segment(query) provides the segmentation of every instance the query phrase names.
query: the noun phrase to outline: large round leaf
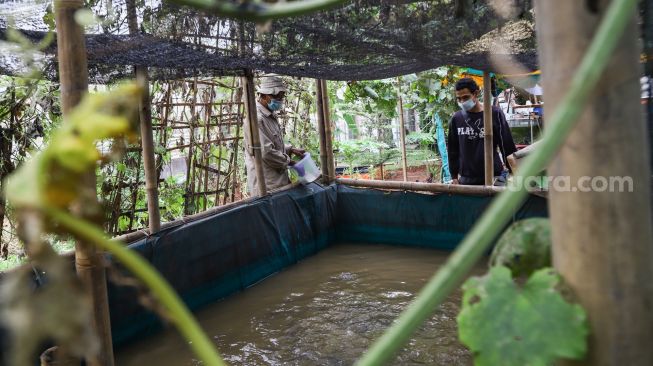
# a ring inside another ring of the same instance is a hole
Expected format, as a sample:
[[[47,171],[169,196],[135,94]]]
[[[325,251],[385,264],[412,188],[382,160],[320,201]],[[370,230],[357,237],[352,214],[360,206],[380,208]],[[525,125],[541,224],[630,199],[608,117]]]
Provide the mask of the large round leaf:
[[[513,280],[509,268],[498,266],[492,268],[486,276],[470,278],[464,285],[463,307],[458,317],[459,334],[460,340],[474,353],[476,366],[544,366],[551,365],[558,359],[582,359],[586,352],[586,339],[588,332],[585,311],[578,305],[567,303],[556,290],[556,286],[559,282],[559,276],[550,268],[539,270],[530,277],[523,288],[519,288]]]

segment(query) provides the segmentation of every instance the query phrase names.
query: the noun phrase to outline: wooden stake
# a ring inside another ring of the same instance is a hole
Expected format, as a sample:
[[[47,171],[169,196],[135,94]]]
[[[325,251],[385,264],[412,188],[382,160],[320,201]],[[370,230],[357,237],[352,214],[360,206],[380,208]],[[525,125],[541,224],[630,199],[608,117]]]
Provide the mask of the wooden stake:
[[[401,78],[399,77],[397,78],[398,84],[398,109],[400,124],[400,134],[402,158],[403,180],[407,182],[407,166],[406,145],[405,122],[404,118],[404,114],[403,103],[401,95]]]
[[[320,153],[320,165],[322,173],[322,182],[325,184],[329,184],[329,173],[327,151],[325,123],[324,118],[323,109],[323,105],[324,101],[322,95],[322,90],[321,81],[318,79],[316,79],[316,89],[317,109],[318,131],[319,135]]]
[[[549,203],[552,231],[554,265],[588,314],[591,331],[588,356],[582,365],[653,365],[653,281],[653,236],[651,228],[650,183],[651,173],[648,161],[647,133],[640,103],[638,30],[634,12],[632,18],[587,104],[576,127],[547,171],[552,176],[567,179],[572,187],[568,192],[552,184]],[[537,30],[547,114],[555,110],[568,90],[571,79],[587,49],[609,1],[598,1],[599,12],[590,11],[586,2],[562,0],[535,1],[538,18]],[[609,187],[611,178],[622,177],[631,182],[623,185],[625,191],[619,192],[619,184]],[[577,191],[581,187],[591,189],[587,192]]]
[[[88,85],[88,72],[85,42],[83,30],[75,21],[74,16],[78,9],[83,8],[83,0],[57,0],[55,4],[55,14],[57,37],[57,47],[62,110],[64,117],[70,114],[71,110],[76,106],[87,91]],[[94,246],[77,242],[75,248],[75,261],[77,273],[87,291],[91,294],[92,306],[94,310],[93,327],[100,340],[101,348],[100,353],[93,360],[87,360],[88,364],[96,366],[112,366],[114,362],[110,323],[109,318],[108,301],[105,270],[103,264],[103,255],[96,250]],[[97,200],[95,170],[86,176],[81,188],[76,213],[88,220],[97,221],[96,217],[102,217]]]
[[[484,85],[483,90],[484,118],[484,146],[485,168],[485,185],[489,186],[493,185],[494,171],[494,167],[493,130],[491,95],[491,81],[489,72],[485,71],[483,74],[484,77],[483,82]]]
[[[244,89],[245,104],[247,116],[247,126],[245,129],[249,134],[249,144],[253,152],[258,186],[259,196],[263,196],[267,194],[267,190],[263,168],[262,154],[260,140],[258,123],[255,96],[253,74],[251,70],[245,69],[245,75],[240,79]]]

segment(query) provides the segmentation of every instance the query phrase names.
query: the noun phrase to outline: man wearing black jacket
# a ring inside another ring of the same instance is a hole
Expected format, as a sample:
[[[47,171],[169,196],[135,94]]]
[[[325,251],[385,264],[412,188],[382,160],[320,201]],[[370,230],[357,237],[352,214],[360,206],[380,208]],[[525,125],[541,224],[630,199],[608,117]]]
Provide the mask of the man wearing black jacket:
[[[456,97],[461,110],[455,113],[452,117],[449,124],[448,141],[449,168],[454,184],[477,185],[484,185],[484,129],[483,104],[479,102],[479,88],[475,81],[469,78],[463,78],[458,81],[455,86]],[[494,173],[495,179],[500,176],[504,169],[504,165],[497,151],[498,147],[504,159],[517,150],[504,114],[498,107],[492,107],[494,154]]]

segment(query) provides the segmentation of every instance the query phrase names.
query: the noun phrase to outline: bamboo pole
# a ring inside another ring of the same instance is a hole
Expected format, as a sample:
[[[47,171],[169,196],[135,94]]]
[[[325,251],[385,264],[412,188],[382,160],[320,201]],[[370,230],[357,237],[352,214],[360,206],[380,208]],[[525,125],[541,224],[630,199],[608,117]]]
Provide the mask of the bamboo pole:
[[[140,108],[140,126],[143,161],[145,176],[148,212],[148,221],[151,232],[157,232],[161,224],[160,211],[159,213],[158,183],[154,151],[154,143],[152,125],[149,83],[148,70],[144,67],[136,67],[136,77],[143,90]]]
[[[485,173],[485,185],[489,186],[493,185],[494,171],[494,167],[493,130],[491,94],[491,81],[489,72],[484,71],[483,76],[483,94],[484,116],[484,141]]]
[[[195,142],[195,127],[197,120],[197,111],[196,107],[197,101],[197,82],[196,84],[197,77],[195,77],[192,90],[193,98],[191,109],[191,114],[189,126],[189,150],[187,162],[187,169],[185,191],[188,196],[185,200],[184,209],[186,215],[191,214],[191,204],[193,204],[192,195],[195,188],[194,186],[195,182],[194,180],[195,176],[193,167],[195,160],[195,152],[194,148]]]
[[[400,124],[400,133],[402,160],[403,179],[405,183],[407,180],[407,165],[406,146],[406,142],[405,125],[403,103],[401,93],[401,78],[399,77],[397,78],[398,84],[398,94],[397,92],[398,100],[398,109]]]
[[[234,144],[234,152],[232,155],[234,164],[233,162],[232,169],[237,172],[238,166],[238,160],[237,155],[239,150],[238,145],[240,139],[238,137],[240,133],[241,124],[237,124],[235,134],[236,138]],[[231,195],[231,202],[235,202],[235,193],[237,181],[238,174],[233,174],[232,180]],[[236,94],[236,100],[242,100],[243,89],[238,87]],[[241,108],[242,104],[237,104],[236,107],[238,115],[242,120],[242,113]]]
[[[140,120],[140,130],[146,194],[147,198],[148,214],[148,220],[150,231],[154,233],[159,230],[161,222],[159,209],[158,188],[158,182],[154,152],[154,142],[152,125],[151,100],[149,85],[148,67],[134,66],[136,79],[142,90],[139,112]],[[127,0],[127,12],[129,32],[132,35],[138,35],[138,24],[136,12],[135,0]]]
[[[237,150],[237,142],[232,145],[232,152],[229,158],[229,164],[228,173],[225,177],[224,188],[223,204],[226,204],[229,197],[230,189],[230,180],[232,176],[228,175],[236,172],[236,170],[234,165],[235,161],[234,157]],[[236,79],[232,78],[231,92],[230,93],[229,100],[233,100],[236,90],[235,85]],[[215,201],[216,199],[216,206],[219,199],[218,193],[216,193]],[[216,188],[219,188],[219,178],[216,184]],[[233,109],[229,106],[229,113]],[[220,114],[223,113],[222,109],[221,107]],[[239,135],[236,133],[236,137]]]
[[[222,164],[222,148],[223,144],[222,139],[223,136],[220,128],[219,127],[217,133],[220,140],[218,144],[219,150],[218,152],[217,163],[216,188],[214,200],[214,206],[219,206],[220,204],[219,198],[221,171],[220,169]],[[209,110],[207,113],[207,119],[205,124],[207,133],[207,140],[210,140],[210,130],[209,123],[213,112],[213,108],[209,106]],[[210,93],[210,98],[212,102],[216,95],[216,94],[213,86],[211,86]],[[207,191],[208,189],[208,170],[205,175],[205,185],[204,190]],[[209,147],[206,164],[209,165],[210,156],[211,156]],[[205,211],[207,206],[208,197],[205,197],[205,204],[204,209]],[[230,92],[233,96],[233,87]],[[222,114],[222,111],[219,112]]]
[[[505,190],[505,187],[485,186],[477,186],[455,185],[435,183],[408,182],[392,181],[364,180],[339,178],[335,181],[340,184],[356,187],[383,189],[392,190],[415,191],[468,195],[473,195],[492,196]]]
[[[324,117],[323,110],[323,102],[321,82],[319,79],[316,79],[316,90],[317,110],[318,132],[319,136],[320,158],[320,165],[322,173],[322,181],[325,185],[329,183],[329,174],[327,153],[326,136]]]
[[[142,155],[138,155],[138,160],[136,172],[135,183],[131,188],[131,197],[132,195],[131,210],[132,214],[130,216],[129,226],[129,230],[132,230],[135,216],[135,212],[138,199],[139,188],[140,184],[140,168],[142,160]]]
[[[160,146],[167,147],[168,139],[168,129],[167,131],[169,114],[171,107],[164,107],[162,117],[160,114],[160,125],[161,131],[159,135],[160,138],[159,141]],[[157,181],[160,179],[161,171],[163,167],[163,158],[162,154],[159,154],[156,164],[157,172],[156,170]],[[165,100],[171,100],[173,86],[168,82],[166,90],[164,97]]]
[[[607,69],[600,74],[598,86],[593,89],[574,129],[548,170],[550,175],[568,177],[574,187],[584,176],[599,179],[628,176],[632,183],[630,192],[612,192],[595,188],[589,192],[551,190],[549,203],[552,226],[553,254],[554,265],[588,314],[591,331],[588,356],[582,365],[653,365],[653,295],[653,236],[651,228],[650,177],[646,128],[639,102],[640,94],[639,78],[641,72],[635,12],[631,11],[624,34],[619,39],[617,48],[610,53]],[[599,1],[596,14],[582,2],[563,0],[535,1],[538,16],[537,31],[547,111],[557,110],[565,94],[596,29],[609,1]]]
[[[259,196],[263,196],[267,194],[267,190],[263,168],[262,153],[260,140],[256,106],[255,97],[253,74],[250,69],[245,69],[245,75],[241,79],[244,90],[245,103],[248,125],[245,129],[249,132],[249,143],[254,155],[254,161],[258,186]]]
[[[83,8],[83,2],[79,0],[57,0],[55,4],[55,15],[57,38],[57,48],[62,111],[64,116],[68,116],[87,91],[88,85],[88,69],[86,55],[85,41],[82,27],[76,23],[74,16],[77,10]],[[105,270],[103,264],[103,255],[92,246],[77,241],[75,248],[75,259],[76,271],[86,290],[91,296],[93,312],[93,327],[100,340],[101,350],[95,358],[87,361],[88,365],[99,366],[112,366],[114,362],[108,304]],[[95,171],[89,173],[83,181],[77,206],[76,213],[85,218],[91,220],[101,216],[99,212],[99,204],[97,200]]]
[[[327,163],[327,182],[328,184],[332,183],[335,178],[335,162],[333,154],[333,141],[332,126],[330,114],[329,98],[328,93],[327,81],[323,79],[320,82],[322,102],[322,110],[325,135],[324,134]]]
[[[17,129],[16,106],[15,86],[12,84],[11,95],[9,130],[0,129],[0,192],[4,192],[4,182],[6,177],[13,172],[14,166],[12,163],[11,155],[13,150],[13,142],[14,134]],[[10,238],[5,244],[2,240],[6,208],[6,196],[0,193],[0,258],[5,259],[9,256],[9,249],[8,245]]]

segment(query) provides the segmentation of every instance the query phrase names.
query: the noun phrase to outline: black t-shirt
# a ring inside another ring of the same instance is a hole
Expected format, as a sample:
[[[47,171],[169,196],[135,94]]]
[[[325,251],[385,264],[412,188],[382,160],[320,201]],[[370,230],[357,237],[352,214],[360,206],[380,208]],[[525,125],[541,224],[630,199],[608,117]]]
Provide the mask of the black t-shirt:
[[[462,111],[458,111],[452,117],[449,124],[448,140],[447,147],[449,159],[449,167],[452,178],[457,178],[459,174],[464,177],[480,180],[484,179],[484,121],[483,112],[467,112],[467,119],[463,117]],[[504,159],[517,150],[504,114],[498,107],[492,107],[493,119],[494,167],[494,176],[501,175],[503,165],[497,151],[498,146]]]

